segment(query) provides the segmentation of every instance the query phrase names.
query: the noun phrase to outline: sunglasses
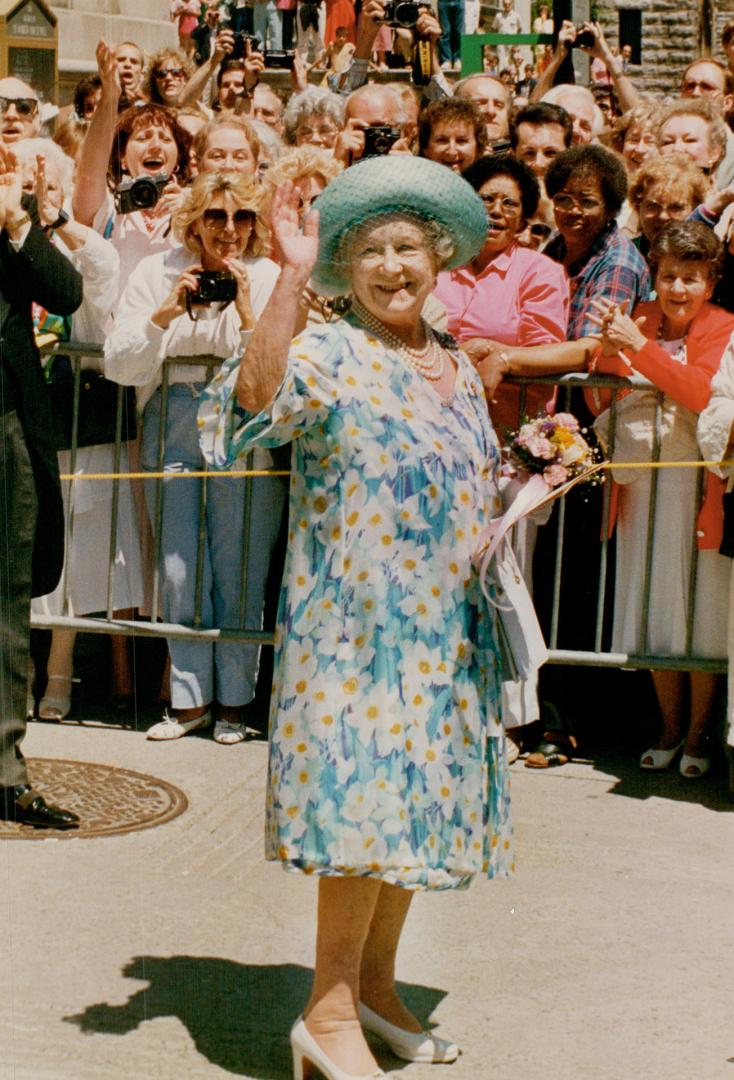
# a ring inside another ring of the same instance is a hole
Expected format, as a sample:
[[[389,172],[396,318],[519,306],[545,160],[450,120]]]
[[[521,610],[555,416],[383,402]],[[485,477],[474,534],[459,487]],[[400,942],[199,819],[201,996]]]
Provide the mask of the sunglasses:
[[[0,96],[0,114],[5,115],[11,106],[14,106],[19,116],[33,116],[37,112],[38,106],[38,100],[30,98],[9,98]]]
[[[214,208],[203,211],[202,220],[205,227],[212,231],[223,230],[230,221],[236,229],[243,229],[253,224],[255,215],[251,210],[239,209],[230,215],[223,209]]]
[[[155,77],[158,78],[163,79],[167,77],[179,78],[183,77],[185,73],[183,68],[177,68],[159,69],[154,72]]]
[[[531,235],[544,239],[548,238],[553,230],[549,225],[541,223],[534,223],[529,226],[529,231]]]

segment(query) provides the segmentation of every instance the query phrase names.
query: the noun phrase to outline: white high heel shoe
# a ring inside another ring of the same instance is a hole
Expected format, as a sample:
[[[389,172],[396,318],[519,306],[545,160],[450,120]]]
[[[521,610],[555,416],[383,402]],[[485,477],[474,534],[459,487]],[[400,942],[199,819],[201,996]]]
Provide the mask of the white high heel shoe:
[[[46,691],[39,704],[38,713],[40,720],[60,721],[65,719],[71,711],[72,703],[71,699],[73,683],[81,681],[70,676],[48,675]]]
[[[417,1033],[409,1032],[390,1023],[360,1002],[359,1007],[359,1017],[363,1028],[375,1035],[385,1042],[396,1056],[407,1061],[421,1063],[452,1063],[459,1057],[460,1049],[454,1042],[443,1039],[427,1031]]]
[[[374,1080],[385,1075],[383,1071],[379,1069],[367,1076],[358,1077],[353,1074],[349,1074],[340,1069],[331,1061],[308,1031],[301,1015],[296,1021],[290,1033],[290,1039],[293,1058],[293,1074],[294,1080],[308,1080],[312,1076],[313,1068],[317,1068],[327,1080]]]

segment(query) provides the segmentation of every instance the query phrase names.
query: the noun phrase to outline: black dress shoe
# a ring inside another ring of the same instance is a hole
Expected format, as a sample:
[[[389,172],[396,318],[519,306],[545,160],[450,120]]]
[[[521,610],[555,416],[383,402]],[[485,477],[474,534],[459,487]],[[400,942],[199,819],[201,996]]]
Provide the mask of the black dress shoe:
[[[70,811],[47,804],[44,798],[28,785],[18,785],[13,788],[7,788],[1,793],[4,797],[0,799],[0,812],[5,819],[37,828],[59,829],[63,830],[77,828],[79,824],[79,817]]]

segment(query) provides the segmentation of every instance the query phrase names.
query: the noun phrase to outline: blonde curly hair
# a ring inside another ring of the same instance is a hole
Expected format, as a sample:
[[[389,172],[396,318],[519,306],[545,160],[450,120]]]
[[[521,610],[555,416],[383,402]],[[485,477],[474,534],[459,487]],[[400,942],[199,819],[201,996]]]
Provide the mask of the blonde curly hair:
[[[144,81],[141,89],[150,102],[158,104],[165,104],[157,87],[155,74],[166,61],[171,60],[184,71],[184,82],[190,78],[194,70],[194,66],[191,60],[186,57],[180,52],[174,49],[166,47],[149,56]]]
[[[188,250],[200,255],[200,242],[192,229],[217,196],[229,196],[237,208],[249,210],[255,214],[255,222],[243,255],[248,256],[266,255],[269,250],[269,232],[264,215],[265,195],[260,185],[238,173],[203,173],[196,178],[189,189],[184,203],[172,216],[172,228],[174,235]]]
[[[289,180],[293,182],[306,178],[314,178],[321,179],[326,187],[343,169],[343,165],[326,152],[310,144],[305,144],[300,147],[292,149],[280,157],[266,172],[262,182],[269,201],[278,186]]]

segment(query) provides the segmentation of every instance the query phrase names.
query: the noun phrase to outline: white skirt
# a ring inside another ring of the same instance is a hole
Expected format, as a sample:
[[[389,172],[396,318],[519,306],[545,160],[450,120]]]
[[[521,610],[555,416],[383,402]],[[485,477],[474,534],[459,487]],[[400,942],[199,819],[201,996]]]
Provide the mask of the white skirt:
[[[79,479],[62,481],[65,519],[67,527],[64,568],[60,582],[54,592],[33,600],[33,614],[56,615],[82,615],[106,610],[110,567],[110,541],[113,498],[113,481],[82,478],[91,474],[112,472],[114,446],[106,445],[79,449],[76,456],[75,474]],[[122,479],[119,486],[112,608],[118,611],[143,605],[143,580],[139,533],[130,482]],[[70,473],[70,452],[59,453],[59,464],[62,475]],[[122,447],[119,472],[129,472],[127,449]]]
[[[686,655],[686,630],[689,605],[690,568],[694,545],[698,503],[696,498],[698,470],[680,468],[658,469],[658,481],[648,620],[648,638],[645,646],[641,627],[651,484],[650,471],[631,484],[620,486],[616,533],[617,545],[613,638],[612,651],[673,656]],[[729,584],[732,561],[712,550],[698,551],[691,654],[699,657],[722,658],[726,656]]]

